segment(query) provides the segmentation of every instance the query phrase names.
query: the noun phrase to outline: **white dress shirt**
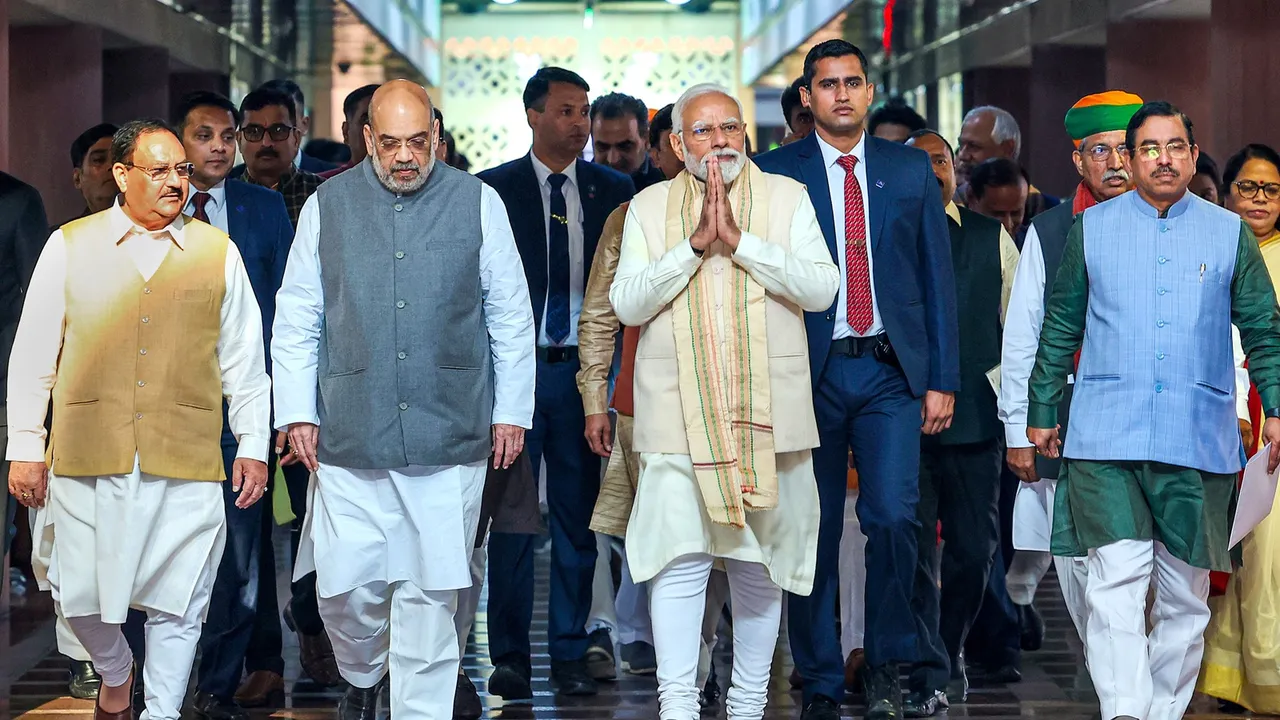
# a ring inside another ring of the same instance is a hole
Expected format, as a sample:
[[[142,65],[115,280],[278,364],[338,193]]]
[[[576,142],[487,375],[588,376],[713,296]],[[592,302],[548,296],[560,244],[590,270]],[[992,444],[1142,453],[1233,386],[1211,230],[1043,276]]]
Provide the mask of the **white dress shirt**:
[[[834,223],[836,255],[835,260],[841,271],[841,281],[836,303],[836,314],[833,332],[833,339],[859,336],[848,324],[847,276],[845,225],[845,193],[846,171],[837,162],[844,155],[817,135],[817,140],[826,170]],[[872,324],[862,336],[874,336],[884,331],[875,290],[874,256],[871,250],[871,234],[872,228],[869,207],[869,195],[866,166],[866,136],[865,131],[849,155],[857,158],[854,168],[855,177],[860,187],[866,231],[866,243],[873,312]]]
[[[60,229],[49,238],[34,271],[10,358],[8,392],[8,460],[42,462],[45,455],[45,422],[51,390],[56,380],[66,312],[67,246]],[[260,312],[236,244],[228,242],[220,330],[217,351],[224,397],[229,398],[229,425],[239,444],[237,457],[266,461],[270,432],[270,381],[265,371]],[[173,247],[184,248],[182,217],[154,234],[137,227],[117,204],[109,211],[113,238],[117,237],[144,279],[150,280]]]
[[[226,199],[226,182],[225,178],[207,191],[210,197],[205,206],[205,212],[209,219],[209,223],[223,232],[229,234],[228,215]],[[195,213],[195,198],[198,191],[202,193],[192,184],[188,200],[182,214],[193,217]]]
[[[569,267],[570,285],[569,289],[570,315],[569,334],[562,344],[566,346],[576,346],[578,342],[578,327],[585,290],[583,214],[575,161],[561,172],[569,178],[562,187],[567,213]],[[550,279],[550,203],[551,189],[549,178],[554,172],[540,161],[534,153],[530,155],[539,186],[545,225],[544,237],[547,243],[547,275]],[[537,343],[540,347],[556,346],[547,333],[545,320],[548,297],[534,299],[543,304],[543,322],[539,332]]]
[[[514,425],[527,429],[532,427],[536,365],[533,343],[533,318],[523,268],[504,205],[495,190],[486,185],[481,190],[480,206],[482,243],[479,257],[484,316],[489,337],[494,373],[493,423]],[[324,299],[318,246],[321,220],[318,196],[312,195],[303,206],[277,302],[272,347],[276,427],[284,431],[290,424],[301,422],[319,424],[316,402],[320,330],[323,322]]]

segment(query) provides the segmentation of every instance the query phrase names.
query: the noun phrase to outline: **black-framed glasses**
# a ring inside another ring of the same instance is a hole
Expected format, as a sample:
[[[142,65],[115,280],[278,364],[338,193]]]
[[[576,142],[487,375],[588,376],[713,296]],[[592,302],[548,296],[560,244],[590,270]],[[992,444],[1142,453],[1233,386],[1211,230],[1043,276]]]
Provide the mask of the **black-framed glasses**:
[[[1140,156],[1149,161],[1156,161],[1162,154],[1167,153],[1171,160],[1184,160],[1189,158],[1191,154],[1191,146],[1188,142],[1181,140],[1174,140],[1162,146],[1155,143],[1149,143],[1141,145],[1134,151],[1135,155]]]
[[[253,124],[243,126],[240,131],[244,138],[250,142],[258,142],[262,140],[264,135],[269,135],[274,142],[285,142],[297,128],[281,122],[270,126],[265,126]]]
[[[1113,153],[1118,154],[1123,157],[1127,150],[1127,146],[1123,144],[1114,147],[1104,144],[1099,144],[1092,147],[1086,151],[1086,155],[1095,163],[1103,163],[1109,161]]]
[[[1260,183],[1249,180],[1241,180],[1232,183],[1240,197],[1246,199],[1254,199],[1261,190],[1266,199],[1274,201],[1280,198],[1280,183]]]
[[[172,166],[149,167],[136,165],[131,163],[123,163],[124,167],[138,169],[148,175],[152,181],[159,182],[167,179],[171,173],[176,173],[180,179],[187,179],[194,173],[194,164],[189,162],[185,163],[179,163]]]

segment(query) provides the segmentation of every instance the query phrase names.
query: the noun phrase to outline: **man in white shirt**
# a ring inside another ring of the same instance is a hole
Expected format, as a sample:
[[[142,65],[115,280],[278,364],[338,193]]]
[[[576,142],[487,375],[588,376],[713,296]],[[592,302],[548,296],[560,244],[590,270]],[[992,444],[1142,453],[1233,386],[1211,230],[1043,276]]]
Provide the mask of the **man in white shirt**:
[[[178,720],[225,536],[222,481],[229,478],[239,508],[249,507],[264,496],[269,435],[269,380],[265,372],[260,317],[239,252],[224,232],[181,216],[192,168],[175,133],[158,120],[127,123],[112,140],[113,171],[123,199],[109,210],[69,223],[52,235],[36,267],[10,362],[9,409],[10,490],[28,507],[42,507],[34,530],[42,552],[49,550],[47,586],[103,679],[95,715],[101,719],[131,719],[134,660],[120,628],[131,605],[148,612],[145,678],[148,719]],[[228,476],[218,444],[223,424],[220,409],[224,396],[238,448]],[[52,437],[46,460],[44,423],[52,390],[54,411]]]

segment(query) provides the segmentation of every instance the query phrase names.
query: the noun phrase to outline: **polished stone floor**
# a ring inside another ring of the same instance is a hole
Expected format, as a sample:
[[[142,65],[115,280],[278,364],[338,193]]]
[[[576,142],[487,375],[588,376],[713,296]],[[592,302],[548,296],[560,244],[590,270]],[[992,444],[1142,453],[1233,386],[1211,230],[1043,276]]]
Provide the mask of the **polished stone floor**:
[[[1051,718],[1055,720],[1086,720],[1097,717],[1094,697],[1082,668],[1080,648],[1051,574],[1040,590],[1038,602],[1047,623],[1047,638],[1042,650],[1024,655],[1024,680],[1015,684],[992,684],[975,675],[968,703],[950,709],[950,717],[975,718]],[[66,664],[55,652],[50,603],[44,594],[32,592],[15,597],[9,617],[0,619],[0,720],[16,717],[31,720],[91,718],[93,704],[65,697]],[[619,681],[602,685],[602,692],[594,698],[557,698],[548,683],[549,660],[546,654],[546,594],[544,585],[537,599],[534,620],[534,701],[504,706],[499,698],[484,697],[487,718],[590,720],[610,718],[621,720],[657,720],[655,679],[620,675]],[[291,634],[285,631],[289,693],[284,707],[254,712],[255,720],[270,717],[332,719],[338,693],[298,679],[297,649]],[[792,668],[785,650],[778,650],[767,718],[799,718],[799,693],[790,691],[786,678]],[[463,667],[481,690],[491,667],[486,651],[486,618],[483,604]],[[846,717],[860,717],[863,708],[848,704],[844,710]],[[728,648],[721,647],[719,665],[728,668]],[[539,557],[540,578],[546,578],[545,557]]]

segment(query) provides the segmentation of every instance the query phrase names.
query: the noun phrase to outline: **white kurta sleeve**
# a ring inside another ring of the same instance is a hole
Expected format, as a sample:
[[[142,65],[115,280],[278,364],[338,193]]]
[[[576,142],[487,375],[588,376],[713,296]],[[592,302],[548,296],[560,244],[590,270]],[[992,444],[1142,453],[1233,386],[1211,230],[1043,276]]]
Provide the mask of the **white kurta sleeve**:
[[[324,301],[318,247],[320,220],[317,196],[313,194],[305,203],[300,215],[295,238],[290,251],[282,284],[277,295],[271,347],[276,428],[282,430],[295,423],[319,424],[317,402],[319,343]]]
[[[494,373],[494,404],[491,422],[532,429],[536,372],[534,317],[522,262],[517,249],[505,207],[495,190],[485,184],[481,193],[482,243],[480,251],[480,269],[485,321],[489,337]]]
[[[55,383],[64,327],[66,304],[65,290],[67,255],[65,242],[61,231],[55,231],[46,244],[37,261],[25,298],[9,361],[7,380],[7,413],[8,419],[7,460],[24,462],[43,462],[45,457],[46,432],[45,425],[51,391]]]
[[[624,228],[617,271],[609,293],[611,303],[622,325],[640,327],[651,320],[686,287],[702,262],[687,240],[676,245],[651,263],[646,239],[636,216],[634,203],[628,210]]]
[[[234,243],[228,243],[225,284],[226,288],[221,308],[221,326],[217,352],[222,379],[222,393],[228,400],[228,415],[229,427],[239,443],[237,457],[266,462],[270,440],[271,382],[265,368],[261,313],[237,247]]]
[[[1235,399],[1238,419],[1251,423],[1251,418],[1248,405],[1250,383],[1248,372],[1245,368],[1246,355],[1243,349],[1238,329],[1233,324],[1232,329],[1233,355],[1235,366]]]
[[[807,193],[801,193],[801,199],[793,214],[790,230],[790,251],[750,233],[743,233],[733,259],[770,293],[783,297],[810,312],[827,310],[839,289],[840,271],[833,262],[818,224],[815,212]]]
[[[1028,385],[1039,343],[1039,336],[1044,314],[1045,266],[1036,230],[1033,225],[1028,231],[1014,277],[1004,325],[998,414],[1005,426],[1007,446],[1012,447],[1030,447],[1026,432],[1028,398]]]

